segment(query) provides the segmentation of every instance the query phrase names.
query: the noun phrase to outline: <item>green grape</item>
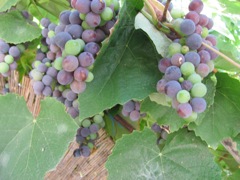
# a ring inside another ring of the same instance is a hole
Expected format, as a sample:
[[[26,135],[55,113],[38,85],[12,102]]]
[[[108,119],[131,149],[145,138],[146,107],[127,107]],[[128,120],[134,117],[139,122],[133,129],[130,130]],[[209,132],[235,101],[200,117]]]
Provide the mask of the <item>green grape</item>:
[[[79,15],[80,19],[84,21],[86,17],[86,14],[80,13]]]
[[[184,16],[184,13],[182,9],[177,9],[173,8],[171,11],[171,15],[174,19],[181,18]]]
[[[181,51],[184,55],[185,54],[189,52],[189,47],[185,45],[183,47],[182,45]]]
[[[202,33],[201,34],[202,38],[206,38],[208,36],[209,32],[207,28],[205,27],[202,28]]]
[[[35,61],[34,64],[35,69],[36,68],[41,64],[42,64],[41,61]]]
[[[174,54],[181,53],[181,48],[182,46],[178,43],[171,43],[169,46],[168,52],[169,56],[173,56]]]
[[[106,4],[106,6],[110,6],[113,2],[113,0],[105,0]]]
[[[177,94],[177,101],[180,103],[186,103],[190,100],[191,96],[190,98],[190,93],[188,91],[184,90],[180,90]]]
[[[41,45],[41,51],[45,53],[48,51],[48,47],[43,45]]]
[[[184,79],[183,77],[180,77],[178,81],[181,83],[185,80]]]
[[[190,62],[185,62],[181,65],[180,69],[183,75],[185,76],[189,76],[194,73],[195,73],[195,69],[194,65]]]
[[[106,7],[103,12],[102,12],[100,16],[101,16],[101,20],[102,19],[105,21],[110,21],[113,17],[113,12],[111,8],[107,7]]]
[[[85,30],[90,29],[95,29],[91,27],[85,22],[87,21],[83,21],[82,24],[83,29]]]
[[[85,46],[85,42],[81,39],[77,39],[74,41],[77,41],[81,47],[80,52],[82,52],[83,51]]]
[[[193,84],[200,83],[202,81],[202,77],[198,74],[194,73],[195,74],[191,74],[188,78],[187,80],[188,80]]]
[[[118,11],[120,7],[119,0],[113,0],[114,7],[114,11]]]
[[[81,124],[82,124],[83,128],[84,126],[85,128],[90,127],[91,123],[92,122],[88,119],[84,119]]]
[[[62,64],[63,58],[62,57],[58,57],[54,62],[53,67],[54,65],[54,68],[58,70],[62,70]]]
[[[89,82],[93,81],[94,77],[93,73],[89,72],[88,71],[88,76],[86,80],[85,81],[85,82]]]
[[[99,115],[95,115],[93,118],[94,122],[98,124],[101,124],[103,121],[104,123],[103,118],[102,116],[98,114]]]
[[[195,84],[194,84],[191,90],[191,93],[192,97],[204,97],[205,96],[207,92],[207,88],[205,84],[201,83],[197,83]]]
[[[73,55],[75,56],[79,54],[82,48],[81,44],[77,41],[75,40],[69,40],[65,45],[65,51],[67,55]]]
[[[52,30],[51,29],[48,33],[48,37],[51,38],[55,36],[55,32]]]
[[[7,73],[9,70],[9,65],[7,63],[3,62],[1,62],[0,65],[0,73]]]
[[[193,122],[197,119],[198,115],[196,112],[192,112],[192,113],[189,117],[184,119],[185,121],[189,122]]]
[[[181,32],[180,27],[180,26],[183,20],[182,18],[178,18],[174,20],[173,21],[173,28],[174,28],[176,32],[178,32],[179,35],[184,36],[186,36]]]
[[[95,132],[94,134],[90,134],[89,136],[91,140],[95,140],[97,138],[97,134]]]
[[[209,72],[212,72],[214,69],[214,65],[213,61],[208,61],[207,64],[209,68]]]
[[[47,67],[51,67],[51,63],[50,62],[46,62],[45,64]]]
[[[42,80],[43,74],[35,69],[33,69],[31,73],[31,75],[35,81],[39,81]]]
[[[89,144],[87,144],[90,149],[93,149],[94,148],[94,144],[90,142],[87,143]]]
[[[9,55],[7,55],[4,57],[4,61],[8,64],[9,64],[13,63],[14,59],[13,56]]]

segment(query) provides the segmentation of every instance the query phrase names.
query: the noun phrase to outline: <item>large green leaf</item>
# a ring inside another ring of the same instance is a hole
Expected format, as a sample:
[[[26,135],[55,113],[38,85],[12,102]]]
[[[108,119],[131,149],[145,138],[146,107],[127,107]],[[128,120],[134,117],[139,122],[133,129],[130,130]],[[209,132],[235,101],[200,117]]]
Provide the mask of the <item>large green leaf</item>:
[[[200,138],[196,137],[193,132],[189,132],[185,129],[179,131],[169,135],[166,141],[164,148],[160,151],[156,143],[157,138],[153,132],[148,129],[144,129],[143,132],[136,131],[129,135],[124,135],[122,139],[118,140],[106,164],[107,170],[108,168],[109,180],[118,180],[122,179],[137,180],[155,179],[160,180],[173,180],[182,179],[186,180],[203,179],[220,179],[220,170],[213,160],[214,159],[208,149],[206,144],[200,140]]]
[[[9,43],[13,43],[16,44],[34,40],[34,39],[38,38],[41,34],[41,30],[40,28],[33,25],[28,22],[19,11],[10,11],[12,12],[1,14],[0,16],[1,28],[0,35],[0,39],[2,39]]]
[[[240,108],[239,104],[240,100],[240,83],[238,80],[231,78],[225,73],[217,73],[216,76],[218,81],[217,82],[216,95],[215,93],[214,103],[207,111],[205,116],[201,123],[198,126],[194,124],[190,124],[190,129],[194,130],[197,136],[199,136],[215,149],[224,137],[233,137],[237,135],[240,131]]]
[[[13,6],[16,5],[19,0],[1,0],[0,3],[0,12],[3,12],[9,9]]]
[[[53,99],[49,98],[42,101],[41,106],[41,111],[38,117],[35,120],[28,110],[25,102],[23,98],[16,95],[9,94],[5,96],[0,96],[0,133],[0,179],[12,180],[15,179],[23,180],[30,179],[43,179],[45,172],[55,167],[55,166],[60,160],[74,136],[76,132],[77,126],[72,118],[66,113],[62,104]]]
[[[240,14],[239,8],[240,10],[240,5],[239,0],[219,0],[224,7],[226,8],[225,11],[225,12],[235,14]]]
[[[134,25],[134,18],[137,13],[135,6],[142,3],[142,1],[136,0],[127,1],[120,12],[120,16],[119,21],[116,25],[108,43],[104,46],[103,46],[101,51],[97,58],[93,71],[95,78],[93,82],[89,83],[85,92],[79,95],[80,109],[81,109],[80,118],[83,119],[98,113],[104,110],[112,107],[117,104],[122,104],[131,99],[141,100],[148,96],[152,92],[156,91],[155,87],[158,80],[160,79],[161,75],[158,70],[157,66],[159,57],[152,43],[145,34],[140,30],[135,30]]]

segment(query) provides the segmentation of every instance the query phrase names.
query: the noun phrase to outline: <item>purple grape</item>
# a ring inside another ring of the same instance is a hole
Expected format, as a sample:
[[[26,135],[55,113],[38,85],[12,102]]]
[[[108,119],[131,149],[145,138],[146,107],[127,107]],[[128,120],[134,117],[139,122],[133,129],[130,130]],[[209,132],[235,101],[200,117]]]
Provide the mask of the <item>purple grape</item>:
[[[67,10],[63,11],[62,11],[59,16],[60,23],[66,25],[70,24],[69,18],[71,13],[71,11]]]
[[[71,116],[73,118],[75,118],[79,116],[79,112],[73,107],[69,107],[67,111]]]
[[[205,111],[207,104],[204,98],[200,98],[196,97],[198,98],[194,98],[190,101],[191,107],[192,105],[192,110],[197,113],[201,113]]]
[[[75,80],[70,84],[71,89],[74,93],[79,94],[85,91],[86,87],[86,83],[84,82],[79,82]]]
[[[129,113],[133,111],[135,109],[135,105],[134,101],[131,100],[129,101],[123,105],[123,109],[124,111]]]
[[[13,46],[9,48],[9,55],[13,56],[14,58],[19,57],[21,53],[17,46]]]
[[[167,58],[163,58],[159,61],[158,66],[158,70],[159,68],[160,72],[165,73],[166,69],[173,64],[171,64],[171,59]]]
[[[57,25],[53,23],[52,23],[50,24],[49,24],[48,28],[49,32],[50,30],[55,31],[55,29]]]
[[[84,157],[89,157],[91,153],[90,148],[87,146],[82,146],[80,149],[81,155]]]
[[[61,32],[64,32],[66,26],[62,24],[61,24],[57,26],[56,26],[55,30],[55,34],[57,34]]]
[[[57,90],[54,90],[52,96],[55,97],[61,97],[61,91]]]
[[[89,11],[90,13],[90,7],[91,1],[89,0],[77,0],[74,6],[74,8],[78,10],[80,12],[78,13],[87,14]]]
[[[192,0],[192,1],[189,5],[189,11],[194,11],[198,13],[199,13],[203,10],[203,6],[204,6],[202,1],[200,0]]]
[[[72,107],[72,101],[70,101],[67,99],[65,99],[64,104],[67,108]]]
[[[216,46],[217,42],[216,37],[215,36],[210,34],[210,36],[209,34],[206,38],[207,41],[210,41],[213,46]]]
[[[200,75],[200,76],[204,78],[205,77],[210,73],[210,70],[208,65],[203,63],[201,63],[197,66],[196,71],[196,73]]]
[[[89,42],[91,43],[87,43],[84,48],[85,53],[86,52],[90,52],[89,53],[93,54],[93,56],[97,56],[95,55],[99,52],[100,48],[100,47],[97,43],[93,42]]]
[[[50,86],[53,81],[53,78],[52,77],[48,75],[44,75],[42,79],[42,82],[45,84],[43,85]]]
[[[206,26],[209,30],[212,29],[212,28],[214,24],[213,20],[210,18],[209,17],[208,24]]]
[[[91,133],[97,133],[99,130],[99,125],[95,123],[91,125],[90,125],[89,129]]]
[[[109,35],[110,33],[110,29],[114,26],[115,22],[116,21],[110,20],[112,21],[108,21],[102,28],[102,29],[105,33],[105,34]]]
[[[80,135],[76,135],[76,141],[78,144],[82,144],[85,140],[85,138]]]
[[[67,93],[72,90],[68,89],[65,89],[62,93],[62,95],[65,99],[67,94]]]
[[[106,6],[106,5],[105,1],[99,0],[92,0],[91,5],[91,9],[93,12],[97,14],[101,14],[105,8]]]
[[[131,112],[130,113],[130,119],[133,121],[138,121],[140,118],[140,112],[136,110],[135,110]]]
[[[9,44],[8,44],[3,41],[1,41],[0,44],[0,53],[4,54],[8,52],[10,47]]]
[[[12,70],[16,70],[18,65],[17,64],[15,60],[14,62],[9,65],[11,71]]]
[[[199,65],[200,61],[200,57],[198,53],[193,51],[191,51],[185,54],[185,60],[186,62],[190,62],[196,67]]]
[[[93,28],[97,27],[97,25],[98,27],[101,21],[101,19],[100,15],[96,14],[92,12],[89,12],[86,16],[85,20],[88,25]]]
[[[80,149],[75,149],[73,153],[73,156],[76,157],[80,157],[81,156],[81,152]]]
[[[78,0],[71,0],[71,5],[74,9],[76,5],[76,1]]]
[[[164,76],[167,81],[173,80],[177,80],[175,81],[179,80],[179,79],[182,75],[180,68],[176,66],[171,66],[167,68],[165,72],[165,76]]]
[[[140,102],[135,102],[135,110],[141,111],[140,110]]]
[[[200,17],[199,23],[198,24],[204,27],[205,26],[209,23],[208,22],[209,18],[205,15],[204,14],[200,14],[199,18]]]
[[[63,70],[67,71],[68,72],[72,72],[77,69],[79,64],[78,60],[79,59],[74,56],[70,55],[68,56],[66,56],[63,61],[62,64]]]
[[[191,11],[187,13],[185,17],[187,19],[193,20],[192,21],[196,24],[194,25],[198,24],[200,18],[198,13],[194,11]]]
[[[90,29],[88,30],[84,30],[82,34],[82,41],[83,39],[86,43],[90,42],[92,42],[96,41],[97,36],[95,31]]]
[[[47,18],[42,18],[40,22],[43,27],[48,28],[49,24],[51,23],[49,19]]]
[[[202,26],[201,25],[197,25],[196,28],[195,33],[199,34],[200,36],[202,33]]]
[[[184,19],[181,23],[180,25],[180,29],[182,33],[186,35],[190,35],[194,33],[195,31],[195,25],[193,21],[189,19]]]
[[[53,44],[50,44],[50,51],[54,53],[56,53],[61,49],[59,47]]]
[[[79,26],[82,22],[82,21],[79,16],[79,12],[75,10],[76,11],[72,11],[69,17],[69,20],[71,24],[79,24]]]
[[[175,81],[170,81],[166,83],[165,88],[165,92],[170,98],[174,98],[179,91],[182,90],[181,85],[180,86],[179,82]]]
[[[191,34],[193,35],[188,36],[186,40],[186,44],[190,49],[195,50],[201,47],[202,41],[202,39],[200,35],[196,33]]]
[[[89,129],[90,128],[82,128],[81,131],[81,135],[82,137],[86,137],[90,135],[91,133]]]
[[[206,51],[209,52],[211,59],[212,60],[216,59],[218,56],[218,54],[207,48]],[[213,46],[212,48],[216,49],[217,51],[218,49],[218,48]]]
[[[180,67],[185,61],[185,58],[182,54],[178,53],[174,55],[173,55],[171,59],[171,61],[172,65]]]
[[[82,52],[84,53],[81,53],[78,57],[80,64],[82,67],[86,67],[91,66],[94,62],[95,61],[93,55],[91,53],[87,52]]]
[[[76,99],[77,98],[77,94],[75,93],[71,90],[67,92],[66,97],[68,101],[72,101]]]
[[[0,53],[0,62],[3,62],[5,57],[5,54]]]
[[[100,29],[97,29],[95,30],[96,34],[96,42],[100,43],[101,42],[106,38],[106,36],[104,32]]]
[[[44,88],[44,84],[40,81],[34,81],[33,83],[33,87],[32,85],[35,94],[40,95],[42,92]]]
[[[184,80],[181,84],[182,89],[185,90],[190,91],[191,90],[193,85],[191,81],[187,80]]]
[[[61,32],[57,34],[56,35],[54,38],[54,40],[57,46],[61,48],[65,48],[64,47],[67,41],[71,40],[72,38],[70,34],[66,32]]]
[[[162,128],[156,123],[154,123],[151,127],[152,130],[156,133],[161,133],[162,132]]]
[[[42,63],[38,65],[37,70],[42,73],[45,73],[46,72],[48,68],[45,64]]]
[[[178,105],[180,104],[175,97],[174,99],[173,97],[172,102],[171,104],[174,109],[177,109]]]
[[[211,57],[208,51],[204,50],[199,51],[198,53],[200,57],[200,62],[202,63],[206,63],[210,61]]]
[[[57,77],[57,81],[62,85],[66,85],[70,84],[73,80],[73,78],[72,73],[64,71],[65,70],[62,70],[58,72]]]
[[[124,117],[129,117],[129,114],[131,113],[124,111],[124,110],[123,108],[121,112]]]
[[[42,92],[43,95],[46,96],[51,96],[52,92],[52,90],[50,86],[45,86],[45,87]]]
[[[88,75],[88,70],[84,68],[80,67],[78,67],[74,72],[74,79],[77,81],[85,81],[87,79]]]
[[[158,81],[156,88],[159,93],[164,93],[165,92],[165,88],[167,81],[164,79],[162,79]]]
[[[188,103],[182,103],[184,104],[179,104],[177,108],[177,112],[179,116],[183,118],[187,118],[191,116],[192,112],[192,108],[190,104]]]
[[[74,38],[72,39],[77,39],[81,37],[82,36],[83,30],[81,26],[76,24],[72,24],[67,26],[66,25],[65,32],[67,32]]]

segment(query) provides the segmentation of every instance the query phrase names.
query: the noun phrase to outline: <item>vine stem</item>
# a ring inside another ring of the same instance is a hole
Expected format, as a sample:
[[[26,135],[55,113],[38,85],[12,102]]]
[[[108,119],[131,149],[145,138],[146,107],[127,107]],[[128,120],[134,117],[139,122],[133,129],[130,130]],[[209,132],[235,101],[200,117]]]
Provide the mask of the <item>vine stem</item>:
[[[211,46],[206,43],[202,42],[202,46],[203,45],[214,52],[220,56],[233,65],[239,68],[240,70],[240,64],[239,64],[230,58],[226,56],[226,55],[215,49]]]
[[[115,114],[114,119],[118,122],[129,131],[132,132],[133,132],[133,131],[135,128],[121,117],[122,116],[116,115]]]
[[[234,142],[233,141],[231,138],[228,138],[224,140],[223,139],[222,144],[226,150],[230,153],[237,163],[240,164],[240,156],[236,147],[236,143]]]
[[[170,5],[171,1],[172,0],[167,0],[164,10],[162,19],[162,23],[164,21],[166,21],[166,17],[169,5]]]

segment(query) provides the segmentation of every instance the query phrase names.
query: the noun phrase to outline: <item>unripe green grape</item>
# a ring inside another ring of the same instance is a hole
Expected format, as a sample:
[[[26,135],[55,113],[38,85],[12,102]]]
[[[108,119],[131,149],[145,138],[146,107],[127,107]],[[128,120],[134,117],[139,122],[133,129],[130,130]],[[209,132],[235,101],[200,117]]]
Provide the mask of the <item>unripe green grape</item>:
[[[182,24],[183,19],[182,18],[178,18],[174,20],[173,21],[173,28],[174,28],[176,32],[178,32],[179,35],[183,36],[185,35],[181,32],[180,27],[181,22]]]
[[[73,40],[69,40],[65,45],[65,50],[66,54],[70,55],[74,55],[75,56],[79,54],[82,48],[80,43],[77,41]]]
[[[87,143],[89,144],[87,144],[90,149],[93,149],[94,147],[93,143],[89,142]]]
[[[81,124],[82,126],[86,128],[89,127],[90,127],[91,123],[92,122],[88,119],[84,119]]]
[[[52,30],[51,29],[48,33],[48,37],[51,38],[55,36],[55,32]]]
[[[202,81],[202,77],[198,74],[194,73],[195,74],[191,74],[188,78],[187,80],[188,80],[193,84],[200,83]]]
[[[95,133],[93,134],[91,134],[89,135],[91,140],[95,140],[97,138],[97,134]]]
[[[13,56],[9,55],[7,55],[4,57],[4,61],[8,64],[9,64],[13,63],[14,59]]]
[[[110,21],[113,17],[113,12],[111,8],[107,7],[106,7],[103,12],[102,12],[100,16],[101,16],[101,20],[102,19],[105,21]]]
[[[87,80],[86,78],[85,82],[89,82],[93,81],[94,77],[93,73],[89,72],[88,75]]]
[[[41,61],[35,61],[34,64],[35,69],[36,68],[41,64],[42,64]]]
[[[0,73],[7,73],[9,70],[9,65],[7,63],[3,62],[1,62],[0,65]]]
[[[86,14],[80,13],[79,15],[80,19],[84,21],[86,17]]]
[[[202,38],[206,38],[208,36],[209,32],[207,28],[205,27],[202,28],[202,33],[201,34]]]
[[[101,124],[103,121],[103,117],[102,116],[98,114],[99,115],[95,115],[93,118],[94,122],[98,124]]]
[[[202,83],[198,83],[194,84],[191,90],[191,93],[192,97],[204,97],[205,96],[207,92],[207,88],[206,85],[205,85]]]
[[[184,16],[184,12],[180,9],[176,9],[174,7],[171,11],[171,15],[174,19],[181,18]]]
[[[181,83],[185,80],[184,79],[183,77],[180,77],[178,81]]]
[[[113,2],[113,0],[105,0],[106,6],[110,6]]]
[[[46,62],[45,64],[47,67],[51,67],[51,63],[50,62]]]
[[[171,43],[169,46],[168,50],[169,56],[173,56],[174,54],[181,53],[181,48],[182,46],[178,43]]]
[[[181,45],[185,45],[186,43],[186,38],[182,37],[179,42]]]
[[[190,99],[191,97],[189,92],[185,90],[180,90],[177,94],[177,101],[180,103],[187,103]]]
[[[62,70],[62,64],[63,58],[62,57],[58,57],[54,62],[53,67],[54,65],[54,68],[58,70]]]
[[[209,68],[209,72],[212,72],[214,69],[214,62],[212,61],[208,61],[207,64]]]
[[[81,53],[83,51],[85,46],[85,42],[81,39],[77,39],[74,41],[77,41],[81,47],[80,50]]]
[[[185,54],[189,52],[189,47],[185,45],[183,47],[182,45],[181,51],[184,55]]]
[[[119,0],[113,0],[114,7],[114,11],[118,11],[120,7]]]
[[[82,24],[83,29],[85,30],[90,29],[95,29],[91,27],[85,22],[87,21],[83,21]]]
[[[32,69],[31,75],[35,81],[38,81],[42,80],[43,74],[35,69],[33,71]]]
[[[105,121],[104,121],[100,124],[101,128],[103,128],[105,127]]]
[[[41,51],[45,53],[48,51],[48,47],[43,45],[41,45]]]
[[[181,65],[180,69],[183,75],[185,76],[189,76],[194,73],[195,73],[195,69],[194,65],[190,62],[185,62]]]
[[[190,123],[191,122],[193,122],[197,119],[198,115],[196,112],[192,112],[191,116],[188,116],[190,117],[183,119],[186,121]]]

